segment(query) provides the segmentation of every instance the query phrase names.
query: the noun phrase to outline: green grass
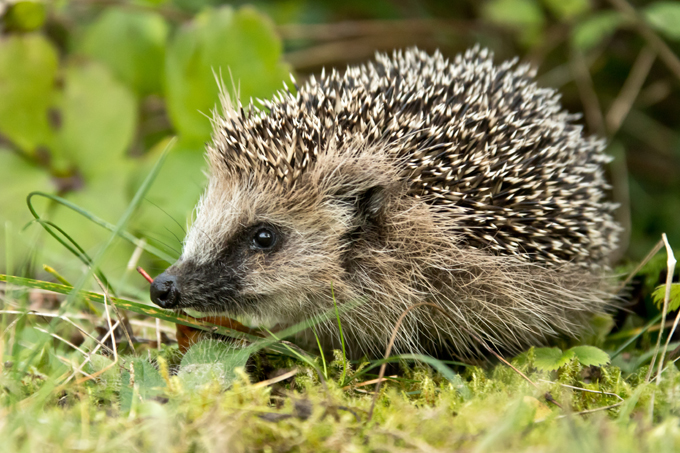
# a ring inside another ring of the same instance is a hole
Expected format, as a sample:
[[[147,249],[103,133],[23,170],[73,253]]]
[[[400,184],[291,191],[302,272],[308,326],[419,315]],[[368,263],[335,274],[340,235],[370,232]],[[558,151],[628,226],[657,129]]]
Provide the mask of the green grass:
[[[56,359],[80,363],[84,356],[61,345],[49,344],[40,354],[40,361],[23,374],[16,371],[18,363],[3,359],[0,431],[5,451],[222,451],[228,445],[230,451],[454,451],[516,451],[521,448],[542,451],[675,451],[680,444],[677,390],[680,374],[671,366],[658,386],[644,383],[645,366],[626,377],[614,366],[598,368],[595,380],[592,370],[573,360],[555,372],[540,372],[533,367],[531,356],[514,361],[538,386],[537,390],[508,368],[501,365],[485,369],[471,366],[461,372],[457,386],[425,365],[404,367],[399,380],[384,384],[372,422],[364,421],[373,397],[358,390],[372,387],[353,387],[344,391],[339,384],[343,369],[342,363],[330,364],[335,373],[323,386],[312,366],[276,354],[260,358],[271,366],[299,368],[294,379],[267,386],[254,385],[251,376],[259,371],[252,365],[249,374],[238,366],[229,384],[208,373],[200,385],[193,387],[179,374],[174,376],[167,370],[176,354],[173,347],[164,347],[160,354],[150,349],[136,351],[140,359],[124,353],[117,364],[92,380],[59,385],[70,366]],[[114,362],[100,354],[85,371],[92,374]],[[624,403],[614,408],[581,416],[575,412],[613,406],[621,401]],[[546,403],[543,394],[549,391],[564,409]],[[26,345],[31,328],[27,325],[19,343]],[[14,348],[20,353],[11,359],[21,361],[22,348]],[[571,387],[580,387],[600,393],[588,392]]]
[[[124,228],[162,164],[161,157],[116,226],[65,200],[51,195],[51,201],[62,204],[112,233],[92,260],[76,239],[57,225],[42,219],[30,205],[37,222],[88,267],[73,286],[54,266],[43,266],[58,283],[0,274],[4,292],[0,330],[0,448],[10,451],[221,451],[228,445],[230,451],[608,451],[675,451],[680,445],[680,374],[674,362],[667,362],[659,380],[649,370],[650,363],[658,363],[660,314],[649,321],[630,315],[626,328],[611,334],[612,318],[593,319],[593,335],[581,345],[564,340],[552,347],[532,349],[510,360],[513,367],[489,361],[473,365],[410,354],[382,360],[351,362],[347,360],[340,313],[355,308],[354,304],[335,304],[330,312],[273,334],[265,329],[261,337],[159,309],[130,297],[113,296],[128,288],[112,288],[108,281],[125,281],[120,275],[107,276],[99,267],[104,251],[122,237],[160,260],[168,260],[164,253],[141,242]],[[323,320],[337,320],[340,351],[308,351],[285,340]],[[679,291],[653,290],[663,268],[658,258],[638,271],[646,278],[644,288],[651,302],[670,309],[678,307]],[[205,339],[182,354],[171,338],[178,324],[199,331]],[[373,393],[379,365],[386,362],[401,363],[400,372],[384,380],[377,396]],[[8,263],[14,259],[7,239]],[[158,345],[161,331],[169,335]]]
[[[98,342],[92,338],[77,339],[78,328],[97,336],[95,327],[103,322],[85,309],[60,312],[44,308],[29,313],[29,295],[36,299],[35,289],[103,303],[103,296],[82,290],[74,295],[70,286],[2,276],[0,280],[12,282],[11,292],[6,290],[0,342],[0,434],[4,451],[222,451],[227,444],[230,451],[625,451],[676,451],[680,444],[680,374],[674,364],[668,365],[658,382],[646,382],[651,349],[644,350],[641,345],[654,343],[648,332],[641,334],[648,340],[626,350],[614,364],[642,363],[625,373],[616,365],[586,366],[609,361],[600,348],[534,348],[511,361],[533,384],[504,364],[472,366],[421,356],[393,357],[389,360],[402,362],[400,373],[383,384],[372,419],[368,420],[374,385],[363,385],[376,377],[378,361],[350,364],[339,350],[328,365],[321,357],[278,341],[278,335],[263,340],[248,336],[249,348],[211,340],[194,345],[183,358],[175,344],[163,344],[160,349],[143,339],[155,339],[153,319],[159,316],[166,331],[178,322],[210,331],[210,327],[133,301],[111,298],[106,302],[127,311],[135,338],[134,352],[120,331],[116,331],[116,355],[101,347],[93,354]],[[604,349],[613,351],[628,338],[619,336]],[[276,382],[276,375],[297,369],[293,377]],[[224,335],[244,338],[241,334],[211,326]],[[303,327],[298,326],[280,335],[287,335]],[[560,407],[547,400],[549,393]],[[335,308],[327,317],[336,317]]]

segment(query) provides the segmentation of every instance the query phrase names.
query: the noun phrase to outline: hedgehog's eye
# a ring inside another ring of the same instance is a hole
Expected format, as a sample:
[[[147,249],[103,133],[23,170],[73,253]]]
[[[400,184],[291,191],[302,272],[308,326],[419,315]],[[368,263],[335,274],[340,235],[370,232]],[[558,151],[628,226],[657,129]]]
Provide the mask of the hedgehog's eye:
[[[276,241],[276,236],[272,230],[264,227],[258,229],[255,233],[252,240],[253,244],[256,248],[263,249],[270,249],[275,245]]]

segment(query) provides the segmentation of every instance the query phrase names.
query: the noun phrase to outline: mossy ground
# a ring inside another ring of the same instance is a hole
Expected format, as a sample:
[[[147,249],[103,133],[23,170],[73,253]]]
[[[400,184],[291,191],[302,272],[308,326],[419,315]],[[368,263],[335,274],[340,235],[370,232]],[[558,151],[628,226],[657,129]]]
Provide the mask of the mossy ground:
[[[511,361],[535,386],[504,364],[455,367],[456,379],[448,380],[425,364],[402,364],[396,378],[383,385],[371,421],[367,418],[373,399],[373,385],[358,385],[375,376],[353,363],[345,374],[341,353],[323,370],[321,361],[306,363],[263,351],[252,357],[245,368],[237,367],[229,382],[212,372],[197,385],[175,373],[178,361],[177,346],[163,346],[162,351],[139,348],[135,355],[122,351],[115,365],[111,356],[96,355],[82,371],[96,378],[62,384],[72,365],[83,361],[81,353],[67,351],[61,342],[47,342],[28,367],[24,367],[36,349],[26,348],[33,338],[29,322],[15,334],[12,362],[5,357],[0,382],[0,450],[13,452],[66,451],[310,451],[595,451],[599,452],[676,451],[680,448],[680,374],[674,365],[668,367],[659,383],[646,383],[646,365],[625,376],[617,366],[584,367],[575,357],[553,372],[536,369],[533,350]],[[281,373],[297,368],[294,377],[269,385],[256,385],[264,367]],[[545,399],[548,392],[562,408]]]

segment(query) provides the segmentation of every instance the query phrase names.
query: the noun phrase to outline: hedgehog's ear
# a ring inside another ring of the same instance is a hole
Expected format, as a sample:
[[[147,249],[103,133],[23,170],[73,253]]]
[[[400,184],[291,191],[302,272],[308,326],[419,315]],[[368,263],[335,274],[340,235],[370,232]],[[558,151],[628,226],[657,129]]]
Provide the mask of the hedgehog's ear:
[[[367,219],[375,221],[381,217],[387,202],[387,191],[383,186],[377,185],[370,188],[364,191],[357,197],[356,204],[358,215]]]

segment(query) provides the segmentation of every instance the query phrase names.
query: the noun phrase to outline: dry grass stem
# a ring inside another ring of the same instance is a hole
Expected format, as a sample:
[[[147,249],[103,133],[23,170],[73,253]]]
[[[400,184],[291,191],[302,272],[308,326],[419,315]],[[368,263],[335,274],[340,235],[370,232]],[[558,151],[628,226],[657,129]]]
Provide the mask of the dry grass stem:
[[[132,340],[132,333],[128,331],[126,323],[127,319],[127,316],[121,313],[118,308],[115,304],[111,304],[111,307],[116,315],[117,318],[121,321],[120,324],[121,328],[123,331],[130,347],[131,347],[133,354],[135,351],[134,344]],[[108,293],[105,286],[102,283],[97,276],[93,272],[93,275],[105,296],[105,301],[106,303]],[[107,316],[109,316],[108,313],[107,311]],[[110,320],[109,323],[110,326]]]
[[[39,331],[47,334],[53,337],[54,338],[59,340],[64,343],[83,354],[85,356],[87,356],[87,352],[86,352],[80,348],[69,341],[58,335],[54,333],[48,331],[39,327],[34,327],[35,329]]]
[[[649,45],[642,49],[634,63],[632,68],[619,94],[612,104],[605,118],[608,133],[610,137],[616,134],[638,96],[656,58],[656,53]]]
[[[604,120],[600,105],[588,67],[581,52],[573,48],[571,56],[571,67],[574,79],[583,105],[586,121],[591,132],[605,137]]]
[[[539,379],[539,381],[551,384],[556,384],[562,387],[585,392],[605,395],[609,396],[613,396],[620,400],[620,402],[626,401],[619,395],[615,393],[593,390],[580,387],[573,386],[542,379]]]
[[[299,368],[295,368],[288,372],[276,377],[263,381],[261,381],[251,385],[250,388],[260,388],[268,386],[285,380],[294,376],[299,372]]]
[[[617,289],[616,293],[620,294],[623,290],[633,278],[661,249],[664,245],[663,239],[659,241],[652,249],[635,268],[628,275],[625,280],[621,283]]]
[[[378,382],[378,378],[362,382],[355,385],[352,387],[360,387],[374,384]],[[397,375],[393,375],[391,376],[383,378],[386,380],[389,379],[397,378]],[[342,388],[344,389],[342,390],[348,390],[352,388],[351,384],[346,386]]]
[[[667,274],[664,298],[664,310],[662,316],[661,328],[659,332],[659,337],[657,343],[657,349],[658,347],[658,342],[662,335],[665,322],[665,318],[670,300],[671,287],[674,273],[677,262],[672,249],[664,232],[662,238],[666,248],[667,256]],[[680,310],[676,316],[676,317],[671,331],[666,340],[659,362],[657,371],[656,382],[657,386],[659,385],[661,377],[662,368],[667,352],[668,346],[680,320]],[[650,367],[650,371],[653,367],[653,361]]]
[[[584,392],[604,395],[616,397],[620,402],[611,405],[580,411],[574,414],[565,414],[554,418],[559,419],[568,417],[572,415],[584,415],[588,414],[602,411],[618,407],[622,405],[625,401],[621,396],[615,393],[610,392],[598,391],[554,382],[542,379],[538,379],[541,381],[547,383],[560,385],[562,387]]]
[[[55,356],[63,363],[67,365],[72,368],[74,368],[74,362],[65,357],[59,355]],[[89,374],[81,370],[77,371],[84,376],[90,376]]]
[[[656,360],[660,350],[661,338],[663,334],[663,328],[666,322],[666,318],[670,293],[670,284],[672,281],[672,271],[667,276],[666,282],[667,286],[662,309],[662,313],[661,326],[650,365],[645,378],[645,382],[649,382],[656,363]],[[666,245],[666,250],[668,258],[667,265],[670,269],[672,251],[668,245]],[[662,244],[667,244],[666,235],[662,232]],[[675,266],[675,262],[673,262],[673,269]]]
[[[111,368],[117,364],[119,359],[117,351],[117,346],[115,336],[114,327],[113,327],[109,310],[109,303],[108,301],[109,297],[108,292],[98,279],[97,280],[104,292],[104,300],[105,312],[111,338],[112,345],[114,358],[113,362],[99,370],[97,372],[86,378],[82,378],[76,381],[77,385],[81,383],[94,378],[104,373]],[[122,321],[119,319],[119,322],[122,326]]]
[[[157,345],[157,348],[160,352],[161,348],[161,326],[160,319],[156,317],[155,322],[155,329]]]
[[[626,16],[630,18],[634,23],[639,33],[656,52],[660,58],[677,78],[680,79],[680,60],[666,43],[648,26],[646,22],[639,14],[632,5],[625,0],[608,0],[612,5]]]
[[[32,315],[37,316],[48,318],[58,318],[65,321],[69,323],[73,326],[82,334],[93,340],[98,343],[110,352],[112,352],[108,347],[104,345],[95,337],[91,334],[85,329],[73,321],[67,316],[56,313],[50,312],[27,311],[9,310],[0,310],[0,314]],[[92,317],[88,315],[81,318],[93,321]]]

